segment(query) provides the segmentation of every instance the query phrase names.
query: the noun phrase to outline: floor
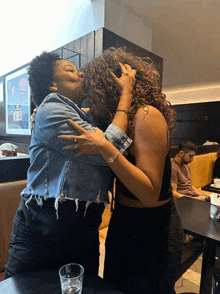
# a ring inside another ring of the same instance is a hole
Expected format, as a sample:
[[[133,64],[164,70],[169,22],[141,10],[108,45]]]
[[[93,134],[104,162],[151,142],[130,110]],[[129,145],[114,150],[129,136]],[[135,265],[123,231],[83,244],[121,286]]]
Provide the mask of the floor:
[[[175,288],[176,294],[178,294],[184,292],[192,292],[199,293],[200,282],[201,272],[202,258],[202,254],[196,261],[183,275],[176,283]],[[104,245],[105,239],[101,238],[100,239],[100,261],[99,276],[103,278],[103,267],[104,259],[105,249]]]

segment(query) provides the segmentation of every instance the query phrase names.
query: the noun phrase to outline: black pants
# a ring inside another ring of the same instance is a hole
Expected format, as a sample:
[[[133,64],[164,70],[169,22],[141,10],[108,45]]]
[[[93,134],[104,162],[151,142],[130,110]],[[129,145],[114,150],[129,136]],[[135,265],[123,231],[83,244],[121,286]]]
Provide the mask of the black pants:
[[[28,203],[28,209],[24,202],[29,198],[24,196],[21,199],[20,205],[14,218],[7,263],[5,266],[5,278],[13,276],[17,274],[44,268],[58,268],[68,263],[80,263],[84,268],[87,275],[98,275],[99,259],[99,239],[98,228],[101,222],[101,217],[104,210],[104,205],[95,203],[90,204],[84,217],[86,202],[79,202],[78,209],[76,212],[76,205],[74,200],[67,200],[63,202],[59,202],[58,213],[58,220],[54,206],[55,199],[51,199],[43,200],[43,205],[39,206],[34,198]]]
[[[160,207],[150,208],[136,208],[124,206],[116,202],[115,208],[111,218],[106,241],[106,251],[104,271],[104,278],[109,280],[127,294],[128,293],[167,294],[171,294],[175,293],[174,289],[176,273],[177,269],[181,262],[183,241],[183,233],[179,216],[178,216],[174,202],[172,201]]]

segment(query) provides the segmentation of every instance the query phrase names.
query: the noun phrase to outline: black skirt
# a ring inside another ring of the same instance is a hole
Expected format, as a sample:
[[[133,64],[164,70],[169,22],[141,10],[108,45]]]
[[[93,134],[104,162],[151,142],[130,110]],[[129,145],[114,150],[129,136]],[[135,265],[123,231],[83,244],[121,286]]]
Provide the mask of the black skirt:
[[[181,263],[183,240],[183,232],[179,216],[176,209],[173,199],[161,207],[147,208],[136,208],[124,206],[116,202],[115,208],[112,215],[108,231],[106,242],[106,253],[104,271],[104,277],[119,287],[126,293],[170,294],[175,293],[174,289],[176,273],[178,268]]]

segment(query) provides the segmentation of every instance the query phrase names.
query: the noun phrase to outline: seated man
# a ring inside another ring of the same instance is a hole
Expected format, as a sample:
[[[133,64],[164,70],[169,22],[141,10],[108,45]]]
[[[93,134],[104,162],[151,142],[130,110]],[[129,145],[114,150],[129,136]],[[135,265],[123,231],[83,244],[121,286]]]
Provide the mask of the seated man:
[[[0,146],[1,154],[2,157],[8,157],[17,156],[18,147],[15,145],[11,143],[5,143]]]
[[[176,155],[171,162],[172,168],[171,182],[173,190],[173,195],[174,199],[177,199],[184,196],[195,197],[197,197],[197,199],[205,201],[205,200],[209,200],[209,195],[205,194],[201,191],[195,188],[192,184],[190,166],[189,168],[188,163],[192,162],[197,151],[196,146],[192,143],[188,141],[186,142],[182,142],[178,147],[178,151]]]

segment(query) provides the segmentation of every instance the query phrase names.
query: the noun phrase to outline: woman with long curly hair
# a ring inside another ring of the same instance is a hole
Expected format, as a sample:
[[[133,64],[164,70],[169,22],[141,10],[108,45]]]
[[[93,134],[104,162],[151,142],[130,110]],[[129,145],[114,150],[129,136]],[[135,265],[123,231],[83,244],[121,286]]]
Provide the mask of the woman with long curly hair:
[[[181,262],[183,238],[183,232],[178,214],[173,199],[171,184],[171,167],[169,155],[169,137],[174,124],[175,114],[165,96],[162,92],[158,82],[159,76],[152,63],[149,59],[138,57],[121,48],[110,48],[99,57],[88,63],[84,68],[85,76],[84,83],[92,113],[109,123],[117,111],[123,112],[129,118],[128,135],[134,140],[126,157],[119,153],[115,147],[107,141],[102,131],[94,127],[95,133],[88,132],[73,122],[69,123],[82,135],[78,136],[64,135],[60,139],[77,140],[77,146],[81,149],[75,157],[80,156],[85,153],[99,153],[109,164],[116,176],[116,198],[114,210],[110,222],[106,242],[106,252],[104,270],[104,277],[118,286],[126,293],[170,294],[175,293],[174,288],[176,273],[177,269]],[[131,107],[129,111],[117,108],[119,97],[118,87],[112,80],[112,72],[114,73],[116,82],[121,73],[118,62],[130,65],[132,69],[136,70],[136,82]],[[69,150],[75,148],[75,143],[64,149]],[[92,107],[93,103],[100,106],[98,109]]]

